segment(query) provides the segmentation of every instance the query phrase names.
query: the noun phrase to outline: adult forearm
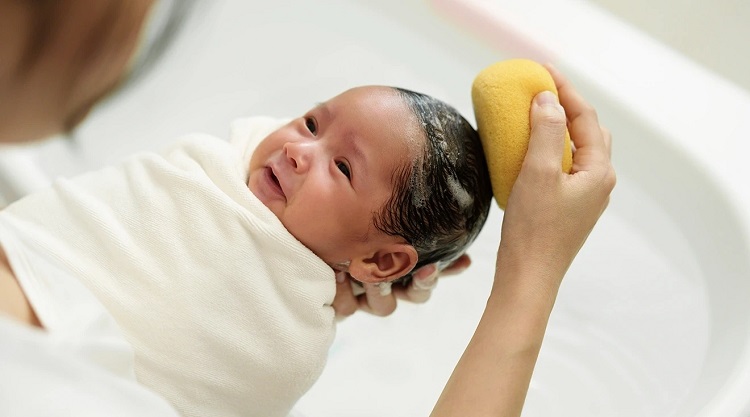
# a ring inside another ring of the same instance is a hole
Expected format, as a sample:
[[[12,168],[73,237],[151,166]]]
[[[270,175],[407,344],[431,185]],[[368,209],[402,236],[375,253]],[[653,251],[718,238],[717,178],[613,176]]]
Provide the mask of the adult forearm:
[[[522,169],[514,185],[505,211],[492,293],[474,336],[456,367],[433,412],[434,417],[516,416],[520,415],[550,315],[563,277],[609,201],[609,196],[616,182],[616,176],[610,160],[611,138],[609,131],[599,125],[597,114],[562,75],[550,67],[550,71],[559,90],[561,107],[552,93],[541,93],[535,97],[531,110],[531,137]],[[576,147],[572,172],[568,175],[560,170],[566,126]]]
[[[538,282],[538,277],[527,277],[534,272],[506,271],[497,271],[505,277],[499,277],[503,285],[496,284],[487,302],[487,306],[474,335],[457,365],[432,413],[432,417],[459,416],[520,416],[531,377],[542,343],[547,323],[554,304],[557,288],[538,288],[526,283]]]

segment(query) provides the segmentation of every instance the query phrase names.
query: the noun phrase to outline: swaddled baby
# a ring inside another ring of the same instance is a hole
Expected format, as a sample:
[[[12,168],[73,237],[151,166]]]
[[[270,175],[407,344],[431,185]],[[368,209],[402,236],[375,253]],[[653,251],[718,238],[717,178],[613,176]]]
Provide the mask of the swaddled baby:
[[[453,108],[428,96],[389,87],[359,87],[345,92],[286,123],[266,118],[245,119],[235,124],[231,143],[200,135],[191,136],[163,153],[138,155],[120,165],[56,183],[51,189],[26,197],[0,213],[0,241],[8,261],[5,275],[15,276],[41,327],[62,344],[75,345],[92,360],[122,375],[133,371],[137,380],[164,396],[185,416],[244,415],[283,416],[320,375],[334,332],[332,303],[335,293],[334,269],[345,270],[359,282],[389,282],[408,275],[417,266],[456,259],[476,237],[487,216],[492,192],[477,132]],[[10,311],[8,300],[0,297],[0,311]]]

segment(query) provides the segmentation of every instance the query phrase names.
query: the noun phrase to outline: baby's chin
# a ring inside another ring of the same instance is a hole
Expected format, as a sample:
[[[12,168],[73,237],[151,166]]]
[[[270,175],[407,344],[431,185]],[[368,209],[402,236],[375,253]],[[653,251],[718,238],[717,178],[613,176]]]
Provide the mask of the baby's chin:
[[[339,258],[329,258],[323,255],[312,245],[307,242],[288,225],[277,210],[280,210],[279,203],[276,199],[268,197],[262,190],[258,182],[258,176],[257,175],[250,175],[246,184],[251,193],[266,207],[277,217],[287,231],[334,270],[339,271],[347,272],[351,261]]]

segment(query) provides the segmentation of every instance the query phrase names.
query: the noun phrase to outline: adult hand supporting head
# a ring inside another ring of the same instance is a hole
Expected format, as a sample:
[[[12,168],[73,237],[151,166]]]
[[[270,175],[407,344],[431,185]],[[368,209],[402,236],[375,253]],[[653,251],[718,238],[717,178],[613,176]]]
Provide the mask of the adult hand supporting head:
[[[600,126],[596,112],[555,69],[549,67],[559,92],[561,108],[553,93],[542,93],[536,96],[531,109],[531,139],[522,169],[512,190],[504,216],[493,287],[486,309],[472,338],[433,410],[432,416],[520,416],[529,384],[559,287],[564,275],[608,203],[610,194],[615,184],[615,173],[610,161],[611,137],[608,131]],[[574,143],[573,168],[571,174],[563,173],[560,168],[562,158],[566,123]]]
[[[511,193],[504,217],[501,243],[498,253],[498,267],[501,256],[505,263],[520,268],[530,266],[549,269],[547,276],[559,278],[542,284],[547,292],[556,291],[565,272],[608,203],[610,194],[615,182],[615,174],[610,161],[611,149],[611,134],[600,126],[596,112],[574,89],[570,83],[554,68],[548,67],[557,85],[562,106],[567,110],[567,116],[552,93],[540,94],[531,107],[532,136],[524,166]],[[345,318],[360,309],[379,316],[389,316],[396,308],[398,299],[419,303],[427,302],[439,276],[434,265],[427,265],[414,273],[414,279],[407,288],[395,287],[392,293],[383,295],[375,284],[365,284],[365,294],[354,295],[347,274],[339,272],[336,298],[333,304],[337,317]],[[570,131],[576,150],[572,174],[564,174],[560,172],[566,123]],[[466,254],[443,271],[442,276],[462,272],[472,262]]]
[[[443,270],[439,272],[435,264],[424,265],[412,273],[412,279],[406,287],[400,286],[391,287],[391,291],[384,294],[376,284],[363,283],[364,293],[355,295],[351,286],[351,278],[346,272],[337,272],[337,286],[336,295],[333,302],[333,307],[336,313],[336,317],[340,320],[353,314],[360,309],[374,315],[381,316],[388,316],[395,310],[399,299],[415,303],[425,303],[430,297],[440,276],[456,275],[464,271],[471,263],[471,259],[467,254],[463,254]]]

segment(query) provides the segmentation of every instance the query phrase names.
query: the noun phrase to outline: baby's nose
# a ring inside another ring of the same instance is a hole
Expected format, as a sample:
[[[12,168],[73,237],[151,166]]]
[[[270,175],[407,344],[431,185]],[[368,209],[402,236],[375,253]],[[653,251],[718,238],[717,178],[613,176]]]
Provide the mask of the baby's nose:
[[[306,171],[309,167],[313,157],[313,151],[311,144],[303,142],[287,142],[284,146],[285,155],[295,171],[300,172]]]

